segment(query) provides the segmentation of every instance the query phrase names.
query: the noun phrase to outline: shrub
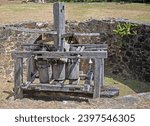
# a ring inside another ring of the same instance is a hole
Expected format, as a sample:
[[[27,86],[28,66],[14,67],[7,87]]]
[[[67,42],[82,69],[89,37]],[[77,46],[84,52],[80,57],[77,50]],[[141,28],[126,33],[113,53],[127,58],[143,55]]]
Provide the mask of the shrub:
[[[133,29],[137,26],[137,25],[129,23],[123,23],[121,24],[119,23],[116,28],[117,29],[113,30],[116,34],[120,35],[121,37],[129,35],[134,35],[138,33]]]

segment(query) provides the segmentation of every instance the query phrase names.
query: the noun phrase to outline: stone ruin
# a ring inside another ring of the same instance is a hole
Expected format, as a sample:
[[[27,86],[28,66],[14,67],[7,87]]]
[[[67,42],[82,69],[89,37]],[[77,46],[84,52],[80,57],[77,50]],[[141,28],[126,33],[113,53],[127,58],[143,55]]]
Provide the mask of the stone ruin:
[[[66,22],[66,27],[67,31],[82,32],[99,32],[103,31],[102,35],[95,38],[93,37],[75,38],[80,42],[93,43],[97,44],[98,43],[104,42],[108,44],[108,58],[105,63],[105,66],[106,74],[109,74],[120,75],[126,78],[135,78],[144,81],[150,82],[150,52],[149,54],[150,48],[150,24],[146,23],[142,23],[130,21],[122,19],[114,19],[96,20],[92,19],[84,22]],[[16,50],[22,43],[27,42],[32,40],[32,38],[34,42],[34,36],[36,36],[39,34],[27,33],[18,31],[9,30],[5,28],[12,26],[17,28],[18,27],[29,28],[33,29],[35,28],[44,29],[48,29],[53,27],[47,23],[43,22],[34,22],[28,21],[30,22],[25,22],[18,24],[1,25],[0,28],[0,59],[4,59],[0,61],[0,74],[5,78],[7,78],[7,81],[13,81],[12,76],[13,78],[13,61],[11,57],[11,51]],[[136,35],[124,37],[123,38],[115,34],[113,31],[116,27],[118,23],[125,23],[128,22],[136,24],[139,25],[136,27],[137,33]],[[124,41],[128,44],[122,45],[118,45],[117,42],[119,41]],[[83,68],[87,68],[86,66]],[[84,61],[83,64],[84,66]]]
[[[108,46],[108,58],[106,59],[105,66],[105,70],[108,75],[112,75],[113,74],[118,76],[119,75],[123,76],[126,79],[131,78],[138,79],[142,81],[145,81],[150,82],[150,61],[149,63],[150,57],[150,52],[149,54],[150,48],[150,24],[146,23],[142,23],[121,19],[106,19],[104,20],[89,20],[85,22],[81,22],[74,25],[73,23],[69,23],[68,28],[69,30],[81,32],[99,32],[103,31],[103,35],[102,33],[101,36],[94,38],[83,38],[85,42],[90,43],[96,43],[94,42],[100,43],[104,42],[109,45]],[[130,35],[122,37],[118,35],[116,35],[113,31],[119,23],[129,23],[136,24],[137,26],[134,30],[138,33],[134,35]],[[124,43],[126,44],[120,44],[120,42]],[[80,40],[82,38],[78,38],[80,42]]]

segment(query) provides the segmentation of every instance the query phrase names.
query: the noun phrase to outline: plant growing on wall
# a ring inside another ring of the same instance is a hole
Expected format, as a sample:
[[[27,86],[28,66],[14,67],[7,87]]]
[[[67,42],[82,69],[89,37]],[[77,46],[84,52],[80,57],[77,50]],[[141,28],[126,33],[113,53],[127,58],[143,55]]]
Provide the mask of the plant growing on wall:
[[[116,28],[117,29],[113,30],[113,32],[120,36],[121,36],[122,40],[121,41],[117,41],[116,44],[120,46],[126,46],[128,42],[125,40],[132,35],[136,35],[137,33],[138,32],[134,29],[138,26],[136,24],[126,23],[119,23]]]
[[[137,33],[134,29],[137,25],[136,24],[126,23],[119,23],[116,28],[117,29],[113,30],[116,34],[120,35],[121,37],[129,35],[136,35]]]

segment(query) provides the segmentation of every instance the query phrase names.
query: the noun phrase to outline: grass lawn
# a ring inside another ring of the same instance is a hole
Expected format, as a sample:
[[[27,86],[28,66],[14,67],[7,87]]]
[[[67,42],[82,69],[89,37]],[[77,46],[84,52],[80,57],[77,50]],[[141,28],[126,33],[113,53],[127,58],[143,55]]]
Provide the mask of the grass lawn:
[[[107,85],[119,88],[119,96],[123,96],[131,94],[139,93],[144,92],[150,92],[150,85],[146,83],[138,81],[139,80],[130,80],[132,79],[124,80],[123,78],[119,77],[107,77],[106,75],[105,80],[105,85]]]
[[[108,17],[123,18],[134,20],[142,21],[146,22],[150,22],[150,4],[142,4],[134,3],[126,4],[108,3],[102,2],[100,3],[66,3],[66,19],[69,20],[73,20],[82,21],[90,18],[99,19]],[[0,20],[1,24],[3,23],[22,22],[20,21],[30,20],[43,21],[47,21],[51,23],[53,22],[53,12],[52,5],[51,3],[45,4],[37,4],[33,3],[23,4],[20,3],[16,4],[1,4],[0,7]]]

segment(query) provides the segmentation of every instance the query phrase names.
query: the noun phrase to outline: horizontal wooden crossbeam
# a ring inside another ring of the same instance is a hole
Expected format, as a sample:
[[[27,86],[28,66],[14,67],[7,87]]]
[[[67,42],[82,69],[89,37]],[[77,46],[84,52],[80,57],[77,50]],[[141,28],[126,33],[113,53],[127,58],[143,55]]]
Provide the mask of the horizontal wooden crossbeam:
[[[108,49],[108,45],[106,44],[70,44],[70,47],[79,47],[84,46],[85,47],[85,51],[88,51],[97,50],[95,49],[100,50],[107,50]]]
[[[20,87],[24,90],[31,90],[46,91],[53,91],[53,92],[57,91],[61,92],[59,91],[64,92],[81,92],[79,93],[84,92],[86,92],[84,93],[88,92],[92,94],[93,92],[93,88],[92,88],[89,90],[88,90],[83,86],[85,85],[63,85],[59,84],[55,85],[47,84],[30,84],[28,87],[24,86]]]
[[[7,27],[4,29],[10,29],[11,30],[23,32],[34,33],[45,34],[43,33],[53,35],[57,35],[57,32],[55,31],[50,30],[36,29],[23,28],[19,27]],[[100,33],[81,33],[73,32],[75,33],[69,32],[67,33],[65,33],[60,36],[63,38],[74,36],[83,36],[81,37],[86,36],[90,36],[88,37],[92,36],[90,37],[95,36],[100,36],[102,34],[106,34],[102,32]]]
[[[32,56],[37,56],[39,58],[88,58],[86,59],[93,58],[107,58],[107,51],[84,51],[80,52],[74,51],[64,52],[60,52],[52,51],[54,52],[44,51],[15,51],[12,53],[12,57],[15,58],[28,58]]]
[[[57,35],[57,33],[58,32],[49,30],[35,29],[24,28],[18,27],[7,27],[4,29],[8,29],[16,31],[24,32],[33,33],[37,33],[41,34],[45,33],[46,34]]]

